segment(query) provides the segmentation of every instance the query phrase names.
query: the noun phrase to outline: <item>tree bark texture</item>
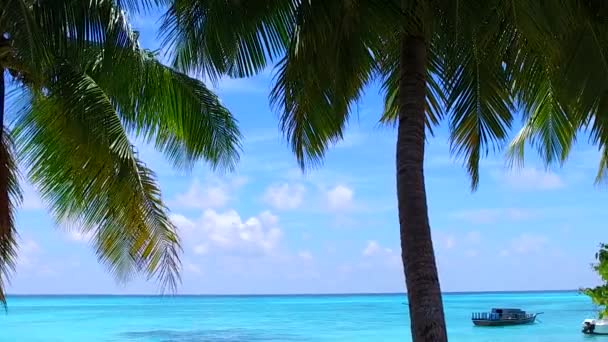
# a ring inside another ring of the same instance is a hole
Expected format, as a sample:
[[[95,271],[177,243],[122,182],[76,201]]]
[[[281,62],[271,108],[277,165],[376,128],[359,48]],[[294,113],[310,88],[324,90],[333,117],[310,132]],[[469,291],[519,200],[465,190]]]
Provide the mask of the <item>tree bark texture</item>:
[[[410,316],[412,337],[414,342],[447,342],[447,337],[441,293],[430,229],[423,169],[425,137],[425,115],[427,52],[427,45],[424,38],[404,35],[401,40],[398,135],[396,152],[397,188],[402,258],[406,283]]]

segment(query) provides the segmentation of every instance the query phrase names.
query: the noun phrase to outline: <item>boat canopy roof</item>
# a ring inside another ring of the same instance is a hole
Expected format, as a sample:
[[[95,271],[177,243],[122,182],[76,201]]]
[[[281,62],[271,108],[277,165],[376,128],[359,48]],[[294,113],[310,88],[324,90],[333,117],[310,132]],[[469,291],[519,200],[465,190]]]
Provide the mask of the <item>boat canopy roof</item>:
[[[508,308],[492,308],[492,313],[524,313],[524,311],[520,309]]]

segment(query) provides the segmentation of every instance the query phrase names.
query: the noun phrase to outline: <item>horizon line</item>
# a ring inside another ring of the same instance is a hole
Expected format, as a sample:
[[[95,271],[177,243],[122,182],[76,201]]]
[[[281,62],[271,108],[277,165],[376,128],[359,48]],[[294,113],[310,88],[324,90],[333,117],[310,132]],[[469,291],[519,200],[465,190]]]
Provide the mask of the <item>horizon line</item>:
[[[228,293],[224,294],[216,293],[192,293],[170,294],[156,294],[134,293],[45,293],[31,293],[33,294],[21,293],[7,294],[7,297],[42,297],[63,296],[70,297],[85,296],[129,297],[127,296],[140,297],[253,297],[292,296],[358,296],[407,295],[408,292],[335,292],[333,293],[238,293]],[[577,292],[581,289],[559,289],[555,290],[501,290],[479,291],[450,291],[442,292],[442,295],[468,295],[483,294],[536,293],[556,293]]]

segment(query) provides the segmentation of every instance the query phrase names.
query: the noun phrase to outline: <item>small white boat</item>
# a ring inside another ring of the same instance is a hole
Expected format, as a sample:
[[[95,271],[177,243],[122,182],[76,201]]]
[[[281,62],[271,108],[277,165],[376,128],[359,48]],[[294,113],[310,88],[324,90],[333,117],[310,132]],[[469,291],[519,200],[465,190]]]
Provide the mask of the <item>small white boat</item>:
[[[608,319],[585,319],[582,326],[582,331],[584,334],[603,335],[608,335]]]

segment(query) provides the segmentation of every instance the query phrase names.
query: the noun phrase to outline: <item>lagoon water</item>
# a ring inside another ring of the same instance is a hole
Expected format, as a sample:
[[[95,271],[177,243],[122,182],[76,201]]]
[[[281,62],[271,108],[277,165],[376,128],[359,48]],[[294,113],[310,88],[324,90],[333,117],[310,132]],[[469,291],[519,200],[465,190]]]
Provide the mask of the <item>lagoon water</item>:
[[[379,295],[241,296],[188,296],[166,297],[142,296],[10,296],[7,314],[0,314],[0,341],[15,342],[102,342],[117,341],[165,342],[300,341],[410,341],[406,296],[399,294]],[[595,315],[595,308],[588,298],[575,292],[516,293],[445,294],[444,299],[450,341],[479,342],[483,341],[552,342],[603,341],[602,337],[585,336],[579,331],[582,320]],[[518,307],[531,312],[545,312],[540,316],[540,322],[533,325],[495,328],[474,327],[470,320],[471,311],[484,311],[494,306]]]

